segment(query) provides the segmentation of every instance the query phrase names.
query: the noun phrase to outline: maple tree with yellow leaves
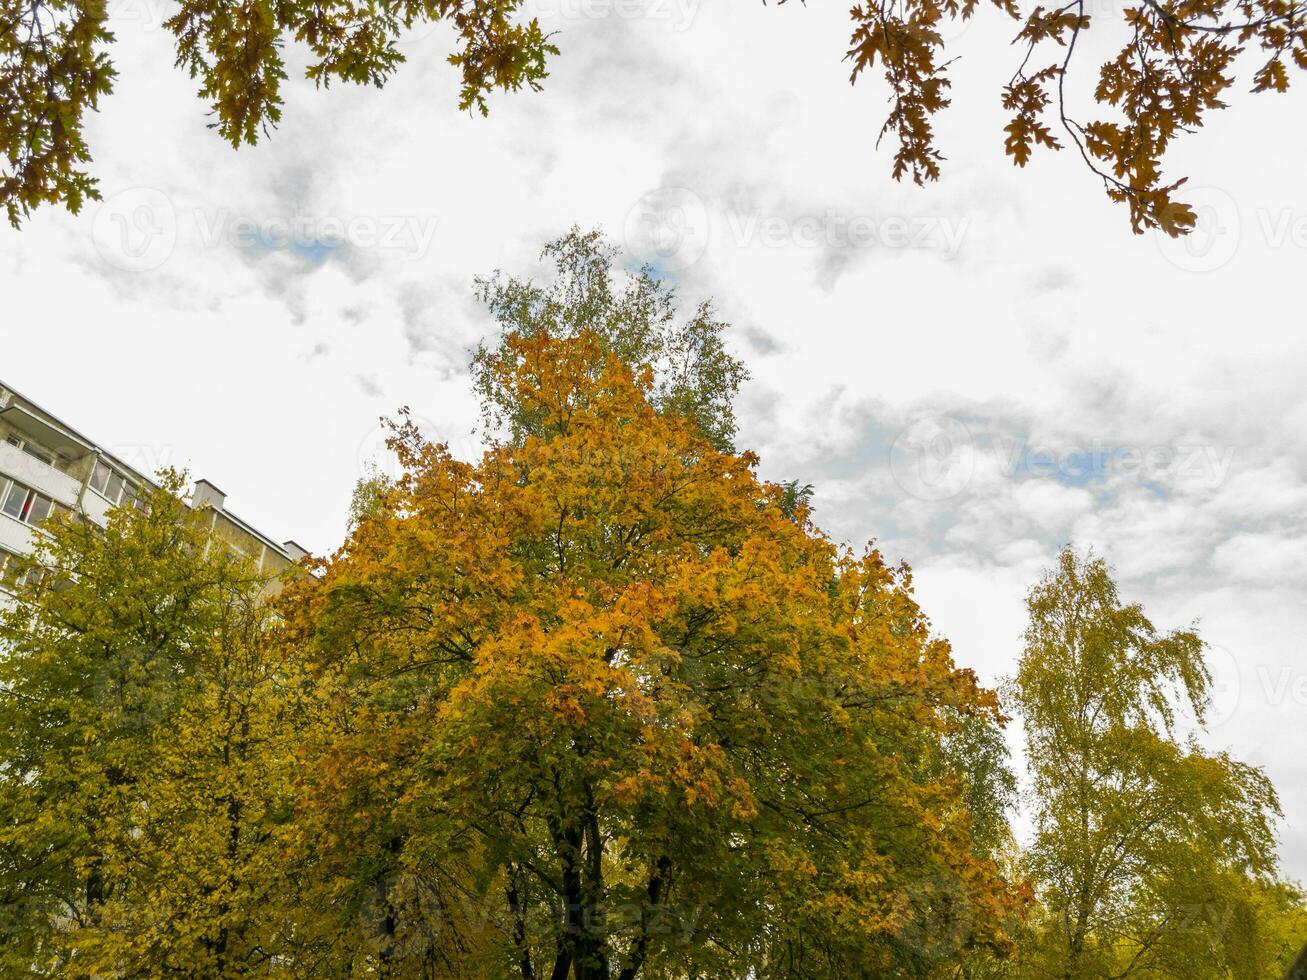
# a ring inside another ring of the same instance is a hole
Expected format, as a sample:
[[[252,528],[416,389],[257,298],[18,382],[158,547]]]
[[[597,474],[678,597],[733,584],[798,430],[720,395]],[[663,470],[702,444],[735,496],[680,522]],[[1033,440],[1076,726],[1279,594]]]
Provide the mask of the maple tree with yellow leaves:
[[[999,730],[997,697],[956,665],[913,601],[908,570],[889,567],[873,549],[856,555],[827,540],[809,521],[806,504],[785,507],[786,487],[758,479],[754,455],[729,451],[700,421],[657,403],[662,380],[652,365],[614,355],[616,318],[580,318],[554,332],[509,330],[499,346],[478,355],[480,389],[516,420],[478,463],[457,459],[404,420],[393,437],[404,475],[380,489],[340,552],[282,603],[292,640],[333,695],[310,756],[324,816],[324,843],[374,918],[374,963],[419,974],[456,965],[464,974],[559,978],[789,975],[864,976],[919,973],[971,948],[1006,954],[1008,920],[1024,901],[1021,886],[1003,879],[967,805],[970,776],[954,750],[964,732]],[[563,261],[608,262],[595,240],[574,235],[557,244]],[[599,289],[597,304],[622,302],[611,290]],[[559,288],[597,282],[582,272]],[[536,312],[558,309],[537,294]],[[499,283],[500,296],[523,284]]]
[[[949,768],[939,745],[965,723],[999,725],[997,700],[954,662],[911,600],[907,571],[888,568],[874,551],[858,556],[843,551],[779,505],[782,490],[755,477],[753,456],[720,452],[681,416],[657,414],[648,401],[653,377],[605,354],[593,333],[572,337],[508,338],[512,359],[494,377],[549,433],[493,447],[479,464],[464,463],[402,424],[394,440],[406,472],[318,578],[298,585],[290,608],[317,670],[333,674],[348,726],[322,746],[318,761],[335,800],[389,786],[388,805],[342,813],[336,839],[354,853],[359,840],[374,840],[392,859],[383,873],[407,878],[407,891],[497,925],[462,960],[492,974],[516,962],[523,977],[737,976],[811,968],[829,975],[866,975],[956,952],[948,941],[1005,949],[1004,922],[1021,898],[978,851],[963,798],[965,775]],[[383,927],[397,949],[434,956],[464,938],[440,932],[418,943],[427,918],[397,904]]]

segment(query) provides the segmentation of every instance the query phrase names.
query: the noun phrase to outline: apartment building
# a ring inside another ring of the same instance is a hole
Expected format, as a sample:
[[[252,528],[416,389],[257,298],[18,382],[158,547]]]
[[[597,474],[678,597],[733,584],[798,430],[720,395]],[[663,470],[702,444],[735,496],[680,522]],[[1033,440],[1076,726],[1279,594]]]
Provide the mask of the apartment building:
[[[14,584],[11,564],[16,557],[33,552],[43,522],[53,514],[75,512],[102,526],[111,507],[134,504],[154,481],[0,381],[0,601],[5,601]],[[262,570],[274,575],[291,567],[307,553],[293,541],[276,542],[227,510],[225,494],[210,481],[202,479],[196,482],[191,506],[210,508],[215,533],[234,549],[255,561]]]

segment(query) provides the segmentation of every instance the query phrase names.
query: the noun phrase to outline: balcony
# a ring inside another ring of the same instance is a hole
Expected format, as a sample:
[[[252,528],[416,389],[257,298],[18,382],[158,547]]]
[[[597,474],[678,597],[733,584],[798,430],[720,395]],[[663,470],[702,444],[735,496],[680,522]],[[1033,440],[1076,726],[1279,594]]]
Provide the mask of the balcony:
[[[26,525],[3,514],[0,514],[0,548],[15,554],[24,555],[31,553],[35,546],[33,529]]]
[[[81,482],[75,479],[7,442],[0,441],[0,476],[9,477],[71,508],[75,508],[81,491]]]
[[[107,524],[109,510],[114,506],[104,497],[89,488],[83,499],[83,513],[91,520],[102,527]]]

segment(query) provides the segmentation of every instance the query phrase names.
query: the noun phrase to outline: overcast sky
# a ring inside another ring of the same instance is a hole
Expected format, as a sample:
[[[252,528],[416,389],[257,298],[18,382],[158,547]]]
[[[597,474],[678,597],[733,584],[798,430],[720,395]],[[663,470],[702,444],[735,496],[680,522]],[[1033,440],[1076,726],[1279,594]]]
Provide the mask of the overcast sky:
[[[405,44],[410,60],[385,90],[320,90],[291,78],[282,127],[260,146],[233,152],[210,131],[192,82],[176,70],[156,0],[119,0],[113,7],[119,82],[90,129],[104,200],[76,217],[45,207],[21,233],[0,230],[0,378],[144,469],[182,464],[228,491],[228,507],[275,539],[293,538],[319,553],[339,544],[351,486],[381,444],[377,418],[407,404],[431,435],[474,452],[466,352],[490,327],[471,295],[471,277],[497,269],[530,275],[541,243],[573,224],[602,227],[634,260],[656,260],[689,303],[713,296],[754,376],[743,394],[740,443],[761,453],[763,475],[814,483],[817,520],[839,540],[871,540],[916,570],[919,599],[958,657],[992,683],[1010,670],[1020,649],[1024,593],[1065,542],[1095,547],[1117,566],[1121,588],[1166,629],[1198,621],[1218,677],[1217,706],[1207,742],[1267,768],[1284,801],[1283,855],[1290,874],[1307,878],[1307,657],[1307,446],[1307,350],[1298,309],[1307,254],[1307,144],[1301,95],[1245,97],[1174,154],[1201,205],[1199,233],[1183,244],[1130,235],[1127,219],[1071,154],[1041,155],[1023,172],[1003,158],[999,90],[1013,70],[1010,26],[991,14],[959,32],[953,108],[939,126],[946,179],[926,190],[896,185],[874,140],[887,104],[879,77],[848,86],[846,6],[654,0],[528,0],[562,48],[544,92],[495,97],[489,120],[458,113],[446,30],[418,32]]]

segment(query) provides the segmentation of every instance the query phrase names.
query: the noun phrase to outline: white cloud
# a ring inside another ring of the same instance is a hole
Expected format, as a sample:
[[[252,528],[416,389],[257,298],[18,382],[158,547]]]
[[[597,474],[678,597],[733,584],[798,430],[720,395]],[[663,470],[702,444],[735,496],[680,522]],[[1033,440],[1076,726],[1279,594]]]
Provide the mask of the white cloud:
[[[1302,584],[1307,581],[1307,538],[1295,538],[1265,533],[1236,534],[1222,541],[1214,550],[1213,561],[1217,573],[1231,580],[1252,585]]]

